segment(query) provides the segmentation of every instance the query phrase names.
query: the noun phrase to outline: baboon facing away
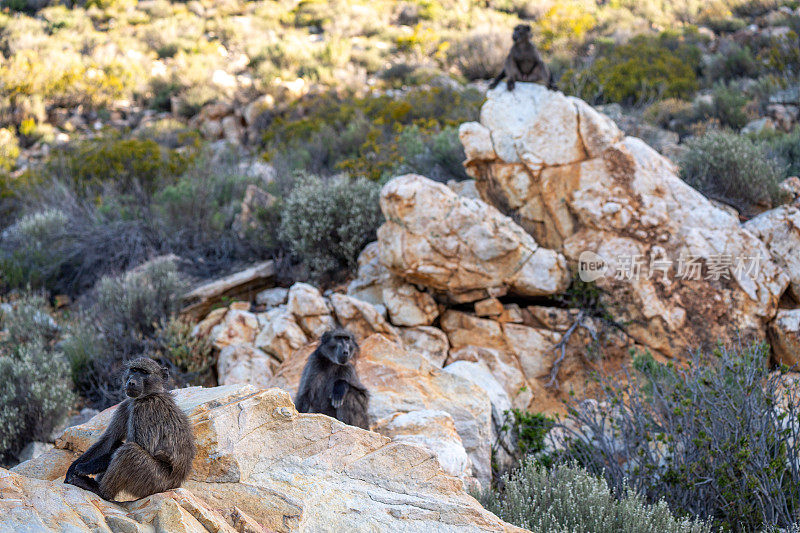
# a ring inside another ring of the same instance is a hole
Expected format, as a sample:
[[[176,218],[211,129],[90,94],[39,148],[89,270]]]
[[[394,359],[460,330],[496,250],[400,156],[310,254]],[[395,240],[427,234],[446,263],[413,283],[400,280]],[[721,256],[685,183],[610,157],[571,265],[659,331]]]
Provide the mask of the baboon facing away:
[[[518,24],[513,31],[513,44],[505,61],[503,70],[489,85],[489,89],[494,89],[505,76],[507,80],[507,89],[512,92],[516,81],[534,82],[546,85],[550,89],[555,89],[551,72],[543,61],[536,48],[531,41],[531,27],[526,24]]]
[[[71,465],[66,473],[65,482],[89,490],[110,501],[123,490],[139,498],[179,487],[189,474],[195,450],[194,438],[188,418],[178,407],[164,385],[168,378],[168,371],[149,358],[139,358],[128,363],[124,381],[124,391],[128,397],[118,406],[108,427],[99,440]]]
[[[352,360],[359,354],[359,348],[352,334],[344,329],[334,329],[324,333],[317,348],[309,357],[303,371],[295,402],[298,411],[305,413],[321,413],[335,418],[347,424],[363,428],[369,429],[367,413],[369,397],[368,391],[358,378]]]

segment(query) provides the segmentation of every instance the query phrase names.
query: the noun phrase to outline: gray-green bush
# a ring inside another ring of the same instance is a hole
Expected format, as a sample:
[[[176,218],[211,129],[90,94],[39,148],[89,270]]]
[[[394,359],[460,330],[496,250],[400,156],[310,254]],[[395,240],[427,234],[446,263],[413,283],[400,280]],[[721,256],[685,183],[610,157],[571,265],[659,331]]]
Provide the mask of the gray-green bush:
[[[751,213],[755,206],[768,207],[779,204],[783,197],[779,187],[782,176],[781,168],[775,161],[766,157],[762,146],[748,138],[732,132],[712,130],[687,142],[687,150],[680,161],[681,175],[686,182],[710,197],[732,204],[745,214]]]
[[[665,501],[675,513],[713,520],[715,527],[736,531],[756,531],[770,527],[787,528],[796,522],[800,507],[799,400],[796,383],[783,372],[769,372],[769,348],[762,344],[717,347],[712,353],[696,352],[687,366],[659,364],[648,354],[636,356],[633,371],[624,376],[600,374],[600,401],[573,401],[569,407],[568,419],[557,429],[564,432],[566,455],[597,475],[602,475],[616,493],[630,488],[650,501]]]
[[[282,213],[280,229],[281,237],[299,257],[303,259],[314,276],[334,273],[341,268],[354,269],[360,250],[375,237],[375,233],[382,219],[379,203],[380,184],[361,178],[351,178],[341,175],[328,178],[309,176],[301,179],[286,200]]]
[[[125,362],[133,358],[149,354],[158,350],[156,338],[161,326],[176,315],[187,286],[171,260],[153,262],[120,276],[105,277],[99,281],[92,295],[93,303],[87,307],[63,343],[65,352],[69,358],[76,384],[80,392],[99,407],[107,407],[122,399],[118,381]]]
[[[0,461],[5,461],[17,454],[27,442],[34,440],[44,440],[70,409],[74,398],[69,380],[69,370],[64,354],[55,347],[55,341],[59,331],[58,327],[47,313],[44,300],[38,297],[26,297],[12,304],[5,304],[0,312]]]
[[[504,488],[502,492],[487,490],[482,493],[479,498],[484,507],[504,520],[537,533],[571,533],[575,532],[608,533],[698,533],[711,531],[709,525],[701,522],[675,518],[663,501],[650,506],[641,498],[628,492],[615,496],[604,479],[592,475],[578,466],[561,464],[548,469],[529,459],[513,474],[504,478]]]

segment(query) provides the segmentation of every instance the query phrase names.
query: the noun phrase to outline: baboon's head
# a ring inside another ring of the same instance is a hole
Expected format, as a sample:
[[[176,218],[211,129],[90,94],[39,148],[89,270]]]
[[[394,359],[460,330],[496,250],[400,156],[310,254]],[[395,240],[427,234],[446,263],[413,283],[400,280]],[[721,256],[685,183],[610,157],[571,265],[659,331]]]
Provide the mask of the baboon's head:
[[[339,365],[345,365],[354,357],[358,354],[359,348],[353,335],[345,329],[340,328],[325,332],[322,336],[320,343],[320,349],[323,355],[332,362]]]
[[[531,40],[531,29],[530,25],[526,24],[520,24],[514,27],[512,37],[514,42],[525,42]]]
[[[126,395],[131,398],[140,398],[155,393],[164,392],[165,388],[164,385],[169,376],[168,370],[151,359],[144,357],[131,360],[127,365],[127,370],[125,375],[124,386]]]

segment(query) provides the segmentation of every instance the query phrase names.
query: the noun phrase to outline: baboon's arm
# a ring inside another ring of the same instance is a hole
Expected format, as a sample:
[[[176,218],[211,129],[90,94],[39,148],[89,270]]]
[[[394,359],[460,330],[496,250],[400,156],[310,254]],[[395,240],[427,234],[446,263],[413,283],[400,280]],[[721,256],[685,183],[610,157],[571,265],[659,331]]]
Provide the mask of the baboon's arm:
[[[89,474],[96,474],[106,470],[116,449],[121,445],[127,434],[127,424],[129,409],[129,400],[124,400],[115,412],[109,425],[99,440],[95,443],[70,466],[66,474],[65,482],[70,483],[75,476]]]
[[[497,77],[493,79],[491,83],[489,85],[489,89],[494,89],[506,75],[506,72],[504,68]]]
[[[349,388],[350,388],[348,382],[344,380],[339,380],[334,383],[331,394],[331,403],[334,408],[339,408],[343,403],[346,394]]]

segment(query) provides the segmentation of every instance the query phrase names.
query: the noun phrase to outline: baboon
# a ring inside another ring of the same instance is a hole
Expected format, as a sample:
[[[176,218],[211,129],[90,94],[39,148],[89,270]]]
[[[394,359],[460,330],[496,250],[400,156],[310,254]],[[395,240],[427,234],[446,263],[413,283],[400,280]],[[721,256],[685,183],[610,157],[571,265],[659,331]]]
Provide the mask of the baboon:
[[[110,501],[123,490],[138,498],[179,487],[189,474],[195,451],[194,438],[188,418],[178,407],[164,385],[169,376],[167,370],[151,359],[142,357],[128,363],[124,381],[124,391],[127,397],[117,408],[108,427],[99,440],[71,465],[66,473],[65,482],[89,490]]]
[[[489,89],[494,89],[504,77],[507,77],[507,89],[512,92],[516,81],[534,82],[546,85],[550,89],[555,89],[555,85],[550,71],[542,59],[531,40],[531,27],[526,24],[518,24],[513,31],[513,44],[505,61],[503,70],[489,85]]]
[[[352,359],[358,356],[359,348],[352,334],[344,328],[329,330],[322,335],[319,346],[309,357],[303,371],[295,402],[299,412],[308,413],[321,413],[335,418],[347,424],[369,430],[367,413],[369,397],[368,391],[358,378]]]

